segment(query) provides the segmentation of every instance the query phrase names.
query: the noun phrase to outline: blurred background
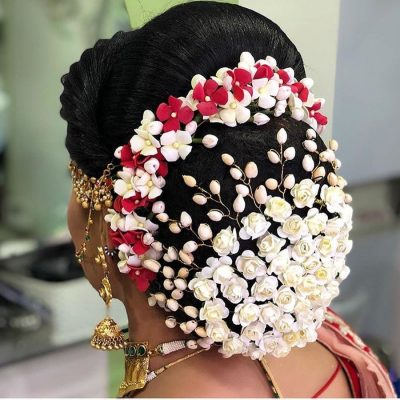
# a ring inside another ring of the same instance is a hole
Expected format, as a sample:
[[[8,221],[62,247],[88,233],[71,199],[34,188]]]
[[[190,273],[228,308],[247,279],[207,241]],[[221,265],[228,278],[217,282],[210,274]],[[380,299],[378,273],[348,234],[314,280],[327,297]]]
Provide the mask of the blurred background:
[[[182,1],[151,0],[0,0],[0,397],[113,397],[122,375],[122,355],[91,350],[89,340],[93,327],[105,315],[101,300],[85,280],[75,261],[66,226],[66,206],[71,187],[67,166],[69,160],[64,144],[66,126],[59,116],[60,78],[79,57],[83,50],[93,45],[97,39],[109,37],[117,31],[138,27],[153,16]],[[400,85],[397,74],[400,69],[400,56],[397,41],[400,36],[400,2],[396,0],[238,0],[233,2],[260,12],[279,24],[297,46],[303,56],[308,74],[316,81],[314,92],[326,98],[330,129],[323,135],[326,142],[332,135],[340,144],[338,156],[343,163],[342,174],[347,178],[355,212],[353,238],[355,247],[347,260],[353,272],[342,286],[341,295],[332,306],[380,356],[390,370],[394,380],[400,372],[400,192],[400,123],[396,98]],[[121,305],[113,304],[112,315],[123,326],[127,324]]]

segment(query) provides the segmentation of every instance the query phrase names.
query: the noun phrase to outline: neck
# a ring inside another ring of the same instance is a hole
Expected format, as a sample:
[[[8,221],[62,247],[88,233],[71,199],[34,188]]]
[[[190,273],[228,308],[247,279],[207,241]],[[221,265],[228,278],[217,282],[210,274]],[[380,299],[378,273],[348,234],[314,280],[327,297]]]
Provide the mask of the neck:
[[[125,307],[127,312],[128,320],[129,340],[137,342],[146,341],[149,343],[149,348],[155,348],[158,344],[176,340],[189,339],[189,336],[183,333],[178,326],[172,329],[165,326],[165,313],[157,306],[149,307],[146,295],[135,290],[132,290],[124,302]],[[193,351],[185,348],[175,353],[160,357],[151,357],[151,369],[158,368],[166,363],[170,362]]]

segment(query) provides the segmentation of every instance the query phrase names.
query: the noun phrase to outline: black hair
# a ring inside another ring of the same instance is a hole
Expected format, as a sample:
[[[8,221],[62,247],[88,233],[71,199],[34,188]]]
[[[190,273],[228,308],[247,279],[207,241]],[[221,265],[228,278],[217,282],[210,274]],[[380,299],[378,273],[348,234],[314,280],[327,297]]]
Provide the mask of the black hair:
[[[186,95],[191,88],[191,78],[197,73],[209,78],[221,67],[236,67],[242,51],[249,51],[256,60],[268,55],[275,58],[280,68],[293,67],[297,81],[306,77],[301,55],[280,27],[267,18],[249,9],[236,5],[207,1],[196,1],[176,6],[151,20],[141,28],[130,32],[119,32],[110,39],[98,41],[94,47],[85,51],[79,61],[71,66],[69,73],[63,76],[64,91],[61,96],[61,116],[68,122],[66,144],[71,157],[85,173],[91,176],[100,176],[106,165],[113,160],[113,152],[119,146],[127,143],[134,133],[133,129],[139,126],[145,109],[153,110],[170,95],[178,97]],[[207,149],[200,145],[195,145],[186,160],[170,163],[166,186],[160,199],[166,203],[166,210],[170,217],[177,219],[182,211],[187,211],[193,218],[194,226],[201,222],[207,222],[206,212],[214,206],[210,203],[201,208],[190,200],[195,192],[183,184],[182,175],[193,175],[200,186],[206,187],[211,179],[220,180],[222,188],[221,195],[227,204],[231,204],[236,193],[228,167],[221,162],[221,153],[231,153],[242,169],[248,161],[255,161],[259,168],[259,175],[254,181],[255,187],[271,177],[280,179],[280,170],[267,160],[267,149],[277,149],[276,134],[281,127],[285,128],[288,134],[288,145],[296,148],[296,158],[285,165],[285,174],[292,173],[299,180],[310,176],[302,167],[301,161],[307,152],[302,144],[309,126],[286,115],[282,115],[261,126],[249,123],[232,128],[225,125],[205,123],[196,131],[196,137],[211,133],[219,138],[218,146],[213,149]],[[157,239],[166,244],[182,248],[184,242],[194,238],[187,234],[175,235],[170,232],[167,225],[161,223]],[[162,277],[151,283],[150,292],[164,291]],[[202,267],[211,253],[207,247],[199,252]],[[245,241],[243,245],[256,252],[255,241]],[[327,149],[317,134],[317,144],[320,151]],[[227,224],[212,223],[216,232]],[[334,170],[329,164],[323,163],[328,173]],[[316,154],[313,161],[319,161]],[[178,269],[181,264],[172,265]]]

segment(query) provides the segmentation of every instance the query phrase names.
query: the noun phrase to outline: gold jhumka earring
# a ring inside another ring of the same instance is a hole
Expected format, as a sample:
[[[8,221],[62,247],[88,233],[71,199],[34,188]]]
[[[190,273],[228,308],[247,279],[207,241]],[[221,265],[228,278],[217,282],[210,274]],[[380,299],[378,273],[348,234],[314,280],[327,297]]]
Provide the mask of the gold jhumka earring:
[[[83,208],[88,209],[88,218],[84,233],[84,238],[80,248],[76,251],[75,255],[79,263],[83,262],[85,258],[87,249],[87,242],[91,239],[89,233],[90,227],[93,223],[93,212],[100,212],[103,206],[108,207],[112,207],[112,183],[110,176],[113,165],[109,164],[100,178],[90,178],[80,170],[72,160],[69,166],[73,182],[73,189],[76,195],[77,202],[81,204]],[[97,256],[94,258],[96,263],[102,267],[104,276],[101,282],[102,286],[98,291],[100,296],[105,303],[107,310],[106,316],[102,321],[97,324],[91,340],[91,344],[94,348],[104,350],[118,350],[124,348],[125,343],[125,339],[118,325],[108,314],[109,309],[112,299],[112,290],[109,278],[109,269],[107,264],[105,248],[108,247],[102,245],[97,247]],[[104,241],[104,233],[102,229],[101,236],[101,241]]]

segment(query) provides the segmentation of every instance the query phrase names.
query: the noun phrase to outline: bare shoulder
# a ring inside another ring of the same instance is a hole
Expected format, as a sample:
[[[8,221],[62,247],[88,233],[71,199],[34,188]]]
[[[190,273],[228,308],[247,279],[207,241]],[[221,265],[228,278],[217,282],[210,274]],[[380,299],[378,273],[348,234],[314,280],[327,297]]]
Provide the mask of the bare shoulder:
[[[272,397],[272,391],[269,385],[262,367],[258,361],[252,361],[249,357],[235,356],[225,360],[214,349],[179,364],[163,373],[156,379],[148,384],[145,389],[136,396],[157,398],[162,397],[252,397],[265,398]],[[338,363],[334,355],[320,343],[312,343],[301,349],[295,349],[286,357],[279,359],[271,357],[267,361],[274,378],[284,397],[309,397],[316,393],[328,380],[336,368]],[[333,382],[320,397],[352,397],[344,373],[340,370]]]

